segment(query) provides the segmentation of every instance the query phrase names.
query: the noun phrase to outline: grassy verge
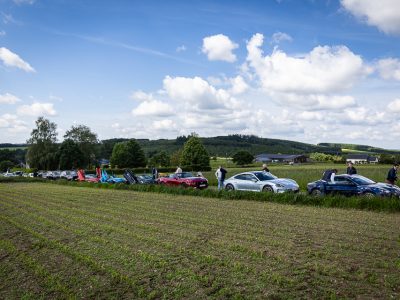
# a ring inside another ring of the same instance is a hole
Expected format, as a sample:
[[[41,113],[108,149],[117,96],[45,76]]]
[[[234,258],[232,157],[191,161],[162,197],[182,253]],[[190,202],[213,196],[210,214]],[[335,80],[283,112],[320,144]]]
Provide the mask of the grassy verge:
[[[267,202],[296,205],[303,205],[325,207],[332,207],[352,209],[357,209],[381,211],[396,212],[400,211],[400,199],[396,198],[387,198],[377,197],[373,198],[357,197],[348,197],[336,195],[335,196],[315,197],[302,193],[297,194],[291,193],[274,194],[272,193],[262,193],[239,191],[227,191],[223,190],[219,191],[214,189],[199,190],[188,188],[171,187],[159,185],[138,185],[116,184],[77,182],[71,182],[62,180],[54,181],[44,181],[39,179],[29,178],[27,182],[38,182],[72,186],[75,187],[86,187],[102,189],[127,190],[142,192],[148,192],[164,194],[180,195],[202,197],[231,200],[245,200]],[[4,182],[23,182],[25,178],[5,178]]]

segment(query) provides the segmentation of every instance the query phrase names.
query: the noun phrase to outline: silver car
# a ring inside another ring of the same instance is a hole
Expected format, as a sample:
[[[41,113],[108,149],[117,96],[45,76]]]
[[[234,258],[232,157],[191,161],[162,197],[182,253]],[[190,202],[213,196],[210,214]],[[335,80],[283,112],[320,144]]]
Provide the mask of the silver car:
[[[249,171],[251,172],[246,172],[235,175],[224,181],[224,186],[226,190],[232,190],[253,191],[262,192],[260,191],[269,192],[279,193],[288,192],[299,192],[299,186],[295,180],[284,178],[278,178],[272,174],[268,172],[260,171]]]

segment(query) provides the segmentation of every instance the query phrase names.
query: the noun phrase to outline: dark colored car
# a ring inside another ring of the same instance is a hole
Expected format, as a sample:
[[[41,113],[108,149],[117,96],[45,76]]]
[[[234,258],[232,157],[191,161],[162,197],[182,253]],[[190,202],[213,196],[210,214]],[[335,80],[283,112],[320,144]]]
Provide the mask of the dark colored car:
[[[141,174],[136,176],[138,181],[138,183],[143,184],[155,184],[156,182],[151,175],[145,174]]]
[[[61,180],[62,179],[65,179],[69,181],[76,180],[78,177],[77,172],[73,170],[69,171],[62,171],[60,175]]]
[[[307,188],[309,194],[317,196],[321,195],[330,194],[337,194],[349,196],[362,195],[367,197],[380,196],[385,196],[389,197],[392,196],[400,198],[400,189],[398,186],[385,183],[377,183],[363,176],[359,175],[349,175],[344,174],[340,175],[335,175],[335,182],[328,182],[323,180],[319,180],[314,182],[308,183]]]
[[[176,186],[185,187],[191,187],[200,189],[204,189],[208,187],[208,182],[206,178],[202,177],[197,177],[192,174],[193,173],[187,172],[181,172],[183,173],[179,173],[171,174],[166,177],[162,177],[158,179],[158,183],[162,185]]]

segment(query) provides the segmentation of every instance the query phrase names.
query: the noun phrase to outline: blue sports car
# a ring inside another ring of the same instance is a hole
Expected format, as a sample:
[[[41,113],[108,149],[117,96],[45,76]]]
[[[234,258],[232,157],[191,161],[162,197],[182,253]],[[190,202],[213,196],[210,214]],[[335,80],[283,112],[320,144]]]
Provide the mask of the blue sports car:
[[[400,188],[397,186],[384,183],[377,183],[363,176],[359,175],[348,175],[344,174],[342,175],[336,175],[333,182],[328,181],[320,180],[314,182],[308,183],[307,188],[309,194],[317,196],[328,194],[339,194],[348,196],[361,195],[368,197],[381,196],[392,196],[400,198]]]

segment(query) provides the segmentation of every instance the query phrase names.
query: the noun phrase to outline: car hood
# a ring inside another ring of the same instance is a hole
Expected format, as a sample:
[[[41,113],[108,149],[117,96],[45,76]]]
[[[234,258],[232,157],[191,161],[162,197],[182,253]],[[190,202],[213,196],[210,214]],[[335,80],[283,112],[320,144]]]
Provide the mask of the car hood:
[[[375,188],[383,189],[391,191],[395,191],[400,193],[400,188],[398,186],[385,183],[377,182],[379,183],[372,184],[368,186]]]
[[[207,181],[207,179],[202,177],[188,177],[186,178],[182,178],[182,180],[192,181],[194,182],[198,182]]]
[[[297,182],[291,179],[285,178],[277,178],[277,179],[262,181],[263,183],[267,182],[271,182],[277,184],[279,184],[285,186],[298,186]]]

